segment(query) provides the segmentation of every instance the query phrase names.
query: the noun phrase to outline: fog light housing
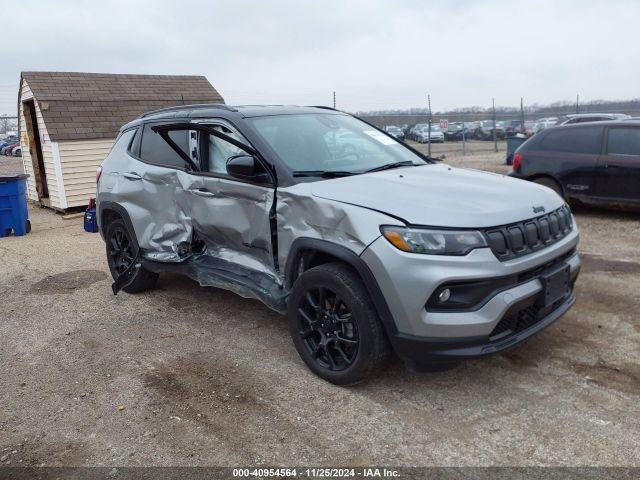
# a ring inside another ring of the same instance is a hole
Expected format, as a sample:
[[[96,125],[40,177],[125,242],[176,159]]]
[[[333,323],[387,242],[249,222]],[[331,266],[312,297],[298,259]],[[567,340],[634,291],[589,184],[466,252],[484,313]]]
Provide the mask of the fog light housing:
[[[440,303],[444,303],[448,301],[451,297],[451,293],[450,289],[446,288],[441,291],[438,296],[438,299]]]

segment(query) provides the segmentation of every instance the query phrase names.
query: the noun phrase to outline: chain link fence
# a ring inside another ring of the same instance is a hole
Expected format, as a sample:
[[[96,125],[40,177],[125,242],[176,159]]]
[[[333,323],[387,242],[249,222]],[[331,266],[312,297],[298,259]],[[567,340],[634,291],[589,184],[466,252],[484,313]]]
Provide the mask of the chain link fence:
[[[430,113],[427,109],[414,109],[409,111],[359,112],[358,116],[380,128],[392,130],[398,133],[397,127],[406,142],[424,152],[436,157],[441,156],[476,154],[507,154],[509,139],[515,136],[523,136],[527,138],[544,129],[560,123],[568,119],[567,115],[580,114],[619,113],[640,118],[640,100],[632,102],[579,104],[551,107],[527,107],[523,105],[517,108],[493,107]]]

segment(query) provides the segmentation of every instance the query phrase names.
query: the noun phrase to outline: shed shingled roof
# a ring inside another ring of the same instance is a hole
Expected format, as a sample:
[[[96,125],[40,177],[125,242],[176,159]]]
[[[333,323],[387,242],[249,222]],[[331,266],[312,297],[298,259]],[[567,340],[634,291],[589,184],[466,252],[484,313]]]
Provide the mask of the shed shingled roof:
[[[52,141],[115,138],[121,126],[142,114],[149,111],[176,105],[204,103],[224,103],[224,99],[207,80],[204,76],[112,74],[82,73],[72,72],[22,72],[21,77],[28,85],[40,107],[46,127]]]

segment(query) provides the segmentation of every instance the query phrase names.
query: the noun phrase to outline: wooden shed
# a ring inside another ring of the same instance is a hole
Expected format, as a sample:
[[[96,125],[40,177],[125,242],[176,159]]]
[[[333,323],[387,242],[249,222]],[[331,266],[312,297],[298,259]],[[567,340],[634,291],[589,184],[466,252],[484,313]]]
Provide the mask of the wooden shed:
[[[224,103],[223,99],[204,76],[178,76],[45,72],[22,72],[18,97],[19,123],[19,135],[22,146],[24,170],[28,175],[28,199],[61,211],[87,205],[90,197],[94,197],[96,188],[95,175],[96,169],[108,154],[122,125],[145,112],[174,105],[204,103]]]

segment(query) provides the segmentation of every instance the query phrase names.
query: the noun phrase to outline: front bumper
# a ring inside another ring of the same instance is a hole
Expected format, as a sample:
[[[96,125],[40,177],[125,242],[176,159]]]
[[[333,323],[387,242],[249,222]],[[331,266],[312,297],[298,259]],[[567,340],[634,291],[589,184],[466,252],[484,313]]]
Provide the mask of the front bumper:
[[[535,311],[535,319],[529,318],[520,329],[515,329],[507,336],[498,334],[506,321],[521,310],[531,309],[537,304],[543,289],[538,270],[561,259],[570,266],[571,281],[575,283],[580,267],[580,259],[576,249],[578,242],[577,227],[572,232],[551,246],[524,256],[505,261],[498,260],[489,248],[476,249],[464,256],[419,255],[401,252],[383,238],[376,240],[361,256],[376,278],[394,321],[396,331],[389,334],[399,357],[410,357],[415,360],[441,357],[445,359],[464,358],[492,353],[514,345],[553,322],[571,307],[575,300],[573,292],[551,311]],[[457,311],[434,311],[426,307],[428,300],[439,287],[446,283],[502,278],[515,275],[519,280],[497,291],[474,308]]]
[[[402,334],[395,335],[392,339],[393,347],[400,357],[417,365],[433,363],[448,363],[466,359],[482,357],[500,352],[515,346],[552,324],[568,311],[575,302],[575,295],[573,291],[559,306],[545,316],[539,319],[529,327],[502,338],[494,340],[487,336],[460,338],[451,339],[416,337]]]

